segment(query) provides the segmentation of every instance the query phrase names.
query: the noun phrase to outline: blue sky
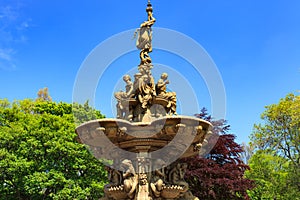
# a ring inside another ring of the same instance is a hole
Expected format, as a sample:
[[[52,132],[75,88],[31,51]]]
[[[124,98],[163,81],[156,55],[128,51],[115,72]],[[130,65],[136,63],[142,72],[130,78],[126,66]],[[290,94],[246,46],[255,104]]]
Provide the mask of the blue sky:
[[[185,34],[200,44],[208,53],[216,64],[223,80],[226,92],[226,117],[238,142],[248,141],[248,137],[251,132],[253,124],[259,122],[259,118],[265,106],[277,102],[288,93],[299,91],[300,63],[300,1],[284,1],[233,0],[227,1],[216,0],[212,1],[197,0],[181,1],[164,1],[152,0],[154,15],[157,19],[155,26],[171,29]],[[86,1],[30,0],[1,0],[0,5],[0,98],[16,99],[35,98],[38,90],[44,87],[49,87],[51,97],[56,101],[72,102],[73,86],[79,69],[83,61],[95,47],[108,38],[114,35],[127,30],[137,28],[146,18],[145,8],[147,1],[143,0],[120,1],[112,0],[100,1],[90,0]],[[122,78],[116,75],[116,71],[129,71],[138,64],[138,52],[133,52],[119,58],[107,72],[108,77]],[[181,73],[177,65],[186,65],[185,61],[179,60],[175,62],[171,55],[155,49],[152,54],[153,62],[165,64]],[[193,78],[193,72],[188,68],[184,68],[187,80],[191,79],[192,87],[203,88],[203,100],[200,104],[210,109],[209,100],[209,95],[201,77],[198,81]],[[106,91],[102,94],[97,93],[95,104],[105,115],[110,116],[111,105],[106,105],[110,100],[113,91]],[[109,82],[110,78],[105,82],[99,82],[99,88],[117,84]],[[170,75],[171,86],[174,81]]]

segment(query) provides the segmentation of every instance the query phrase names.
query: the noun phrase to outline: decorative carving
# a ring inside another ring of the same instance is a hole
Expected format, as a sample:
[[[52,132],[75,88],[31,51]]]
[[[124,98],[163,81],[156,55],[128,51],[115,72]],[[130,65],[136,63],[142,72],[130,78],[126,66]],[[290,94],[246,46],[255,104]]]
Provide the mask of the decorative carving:
[[[169,175],[169,181],[173,184],[178,185],[183,187],[183,192],[186,192],[189,188],[189,187],[188,183],[184,180],[184,176],[187,168],[187,164],[185,163],[178,163],[173,167],[174,168],[170,170]]]
[[[189,128],[185,125],[187,124],[184,124],[180,123],[176,125],[176,132],[179,134],[183,134],[186,129],[187,129]]]
[[[155,22],[156,20],[153,16],[153,10],[152,6],[150,2],[149,1],[146,10],[148,17],[147,21],[143,22],[137,30],[135,34],[138,33],[138,38],[136,42],[136,44],[137,48],[141,50],[140,53],[140,55],[141,65],[146,64],[148,64],[152,62],[150,57],[149,54],[150,53],[152,52],[152,26]]]
[[[136,85],[135,95],[138,102],[138,104],[135,108],[134,115],[134,121],[138,121],[149,122],[151,121],[151,114],[150,109],[152,102],[154,96],[156,96],[155,89],[154,79],[151,73],[152,65],[141,64],[138,68],[140,72],[138,75],[138,77],[141,73],[141,75],[137,81]]]
[[[120,172],[112,167],[108,167],[106,168],[108,172],[108,178],[110,182],[109,185],[106,186],[110,188],[111,187],[120,186],[122,184],[122,180],[123,178],[121,172]]]
[[[167,73],[162,73],[156,84],[151,71],[153,67],[151,58],[149,54],[152,52],[152,27],[156,20],[153,16],[153,10],[150,0],[148,0],[146,11],[148,16],[147,21],[142,22],[139,28],[134,35],[138,34],[136,45],[140,52],[140,63],[138,66],[138,71],[134,76],[134,83],[129,75],[124,75],[122,80],[126,83],[125,91],[116,92],[114,95],[117,101],[116,107],[118,120],[114,119],[106,119],[90,122],[77,130],[81,142],[88,144],[90,149],[94,154],[96,158],[101,158],[102,154],[107,160],[113,160],[114,166],[107,167],[109,182],[104,188],[105,196],[100,200],[199,200],[190,192],[188,183],[184,180],[187,164],[178,161],[169,166],[165,163],[170,163],[174,162],[174,158],[182,158],[194,155],[201,149],[202,143],[208,142],[205,138],[209,124],[198,119],[193,119],[181,116],[168,117],[176,114],[177,100],[176,93],[167,91],[167,86],[170,82]],[[154,160],[156,150],[166,147],[166,153],[158,153],[161,159]],[[88,131],[83,128],[92,124],[92,130]],[[190,136],[194,136],[188,144],[185,140]],[[148,123],[128,123],[130,122],[150,122]],[[185,123],[186,120],[197,123]]]
[[[127,93],[123,92],[119,92],[115,93],[115,97],[116,97],[118,101],[117,105],[118,111],[118,118],[127,119],[128,121],[141,122],[151,122],[153,117],[161,117],[167,114],[172,115],[177,115],[176,110],[176,104],[177,100],[175,92],[167,92],[166,84],[169,84],[168,77],[167,73],[163,73],[155,86],[154,79],[151,72],[152,66],[148,64],[146,65],[144,64],[139,66],[139,72],[134,75],[135,79],[133,84],[127,82],[127,84],[131,86]]]
[[[199,152],[200,151],[202,147],[202,143],[198,143],[194,145],[194,150],[195,152]]]
[[[113,166],[109,167],[105,167],[108,172],[108,177],[110,182],[109,184],[105,186],[104,193],[105,191],[105,197],[102,199],[100,200],[109,200],[118,199],[122,200],[123,199],[125,200],[127,196],[126,192],[124,191],[124,187],[122,183],[123,181],[123,177],[121,172],[113,168],[115,167]]]
[[[126,90],[125,92],[121,91],[115,93],[114,95],[117,100],[117,106],[116,104],[117,110],[117,118],[132,120],[132,115],[130,115],[129,110],[128,99],[134,95],[134,89],[133,84],[129,75],[125,75],[124,74],[123,79],[126,84]]]
[[[139,70],[142,75],[139,79],[138,83],[138,88],[136,92],[136,95],[138,100],[141,105],[142,108],[145,109],[150,108],[151,102],[154,96],[156,96],[154,79],[151,73],[151,70],[152,66],[146,65],[140,65],[139,68]]]
[[[105,154],[106,159],[113,160],[114,166],[108,168],[110,184],[106,186],[104,191],[106,196],[103,200],[128,200],[132,199],[139,200],[175,200],[196,200],[189,190],[189,186],[184,179],[187,164],[182,164],[178,161],[167,167],[165,163],[175,162],[171,159],[179,156],[183,158],[198,154],[193,150],[199,150],[202,142],[207,142],[203,138],[210,129],[210,124],[200,119],[182,116],[175,116],[171,117],[166,117],[155,120],[145,126],[145,123],[131,123],[123,120],[115,119],[101,119],[91,121],[76,129],[76,132],[81,136],[83,141],[90,145],[90,149],[98,159]],[[155,151],[164,147],[167,148],[164,153],[159,155],[160,159],[154,160],[154,158],[159,158],[155,155]],[[107,136],[114,145],[103,146],[103,138]],[[185,144],[184,139],[190,135],[194,138],[191,144]],[[140,137],[142,132],[144,137]],[[176,137],[175,141],[171,140]],[[127,158],[128,160],[121,160]]]
[[[153,167],[152,178],[150,186],[155,197],[160,197],[161,192],[163,188],[166,177],[165,171],[166,163],[161,159],[159,159],[155,161]]]
[[[127,128],[125,127],[121,127],[119,128],[117,133],[119,134],[117,135],[124,136],[126,135]]]
[[[168,76],[168,74],[167,73],[163,73],[157,83],[156,86],[157,97],[160,97],[167,100],[168,102],[168,103],[165,109],[166,109],[167,113],[171,112],[169,113],[172,115],[177,115],[176,110],[176,101],[177,103],[176,93],[174,92],[167,92],[166,87],[167,84],[169,84],[169,80],[167,80]]]
[[[136,122],[151,122],[153,117],[161,117],[167,114],[172,115],[177,115],[176,110],[176,104],[177,100],[175,92],[167,92],[167,88],[166,86],[169,82],[167,73],[163,73],[156,85],[151,71],[153,67],[149,53],[152,52],[152,32],[151,27],[156,21],[152,13],[153,10],[150,2],[148,2],[147,12],[148,16],[148,20],[142,23],[138,31],[137,48],[141,50],[140,56],[141,62],[138,68],[139,72],[134,75],[134,83],[132,83],[129,75],[125,75],[123,79],[126,83],[126,92],[121,91],[115,93],[115,97],[117,100],[117,118],[124,119]]]
[[[172,185],[166,188],[166,189],[170,190],[173,189],[175,190],[173,194],[174,195],[175,195],[175,191],[180,191],[179,194],[180,195],[176,198],[180,197],[179,200],[199,200],[197,197],[193,196],[190,190],[189,189],[189,185],[184,179],[185,174],[187,169],[187,165],[186,163],[182,163],[178,162],[174,164],[168,169],[170,170],[168,174],[169,176],[169,184],[171,184]]]
[[[135,193],[137,188],[138,182],[138,176],[135,172],[134,166],[133,165],[131,161],[127,159],[126,159],[122,161],[122,164],[121,164],[124,169],[123,177],[124,181],[124,189],[130,199],[134,198]]]

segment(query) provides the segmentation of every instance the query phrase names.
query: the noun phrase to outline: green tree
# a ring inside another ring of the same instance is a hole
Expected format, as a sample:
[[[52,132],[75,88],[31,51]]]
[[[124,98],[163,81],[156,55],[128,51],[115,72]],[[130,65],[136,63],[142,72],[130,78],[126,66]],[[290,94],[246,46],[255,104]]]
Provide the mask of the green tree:
[[[77,125],[79,125],[85,122],[92,120],[103,118],[106,116],[102,115],[100,111],[96,110],[89,106],[89,102],[87,101],[82,105],[83,104],[73,103],[72,113],[73,111],[75,123]]]
[[[285,199],[289,199],[289,194],[296,194],[300,197],[300,155],[299,157],[300,149],[300,97],[293,94],[288,94],[285,98],[281,99],[278,104],[274,104],[266,106],[266,110],[262,113],[261,118],[264,122],[254,126],[254,130],[250,137],[251,141],[250,145],[255,148],[256,152],[250,162],[250,167],[252,167],[248,174],[248,177],[256,179],[258,187],[255,194],[253,193],[252,195],[254,199],[264,198],[258,195],[263,195],[263,191],[270,191],[270,196],[274,195],[278,198]],[[268,170],[256,171],[259,169],[255,165],[261,165],[264,161],[265,160],[269,170],[273,170],[272,173]],[[274,188],[274,194],[271,194],[273,190]],[[262,184],[264,180],[266,184]],[[270,185],[271,189],[267,189]],[[257,192],[259,189],[262,192]]]
[[[51,102],[47,101],[34,101],[26,99],[21,101],[16,101],[11,104],[6,100],[0,100],[0,200],[31,199],[96,199],[102,196],[104,187],[106,180],[106,173],[101,163],[91,155],[84,145],[80,144],[76,141],[77,137],[75,133],[75,121],[83,123],[82,119],[74,119],[72,109],[72,104]],[[80,113],[84,112],[78,104],[74,104]],[[103,117],[100,112],[94,111],[94,116]],[[95,110],[89,108],[90,113]]]
[[[248,192],[251,199],[256,200],[265,199],[274,200],[272,199],[281,200],[290,200],[299,199],[300,195],[299,191],[291,184],[289,175],[291,173],[289,161],[285,158],[281,156],[275,155],[274,156],[274,152],[265,150],[258,150],[251,158],[249,161],[250,170],[245,172],[245,176],[250,179],[255,181],[255,188]]]
[[[289,94],[277,104],[273,104],[269,106],[267,106],[265,111],[261,117],[264,122],[263,124],[259,124],[254,126],[254,131],[251,137],[251,141],[254,146],[259,149],[270,149],[275,150],[278,154],[282,155],[292,162],[295,167],[300,168],[300,103],[300,96],[296,96],[293,94]]]

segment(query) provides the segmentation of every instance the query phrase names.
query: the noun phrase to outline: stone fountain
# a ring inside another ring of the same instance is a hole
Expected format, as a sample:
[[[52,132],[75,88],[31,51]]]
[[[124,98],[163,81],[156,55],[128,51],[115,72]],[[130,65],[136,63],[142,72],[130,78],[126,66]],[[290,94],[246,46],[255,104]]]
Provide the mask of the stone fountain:
[[[115,97],[117,100],[117,119],[100,119],[87,122],[76,128],[76,133],[78,134],[80,142],[86,145],[96,158],[100,159],[109,163],[107,168],[110,182],[104,189],[105,195],[101,200],[176,200],[194,200],[199,199],[190,192],[188,183],[184,179],[185,172],[187,168],[187,164],[180,162],[180,159],[197,155],[206,139],[210,135],[212,126],[209,122],[193,117],[177,115],[176,110],[176,92],[168,92],[166,87],[169,82],[167,73],[163,73],[156,84],[151,72],[153,66],[149,53],[152,53],[152,26],[156,20],[153,16],[153,9],[149,0],[146,11],[148,16],[148,20],[142,23],[136,33],[138,34],[136,46],[140,51],[140,63],[138,67],[138,71],[134,76],[134,80],[132,83],[130,75],[124,75],[123,79],[126,84],[126,91],[115,92]]]

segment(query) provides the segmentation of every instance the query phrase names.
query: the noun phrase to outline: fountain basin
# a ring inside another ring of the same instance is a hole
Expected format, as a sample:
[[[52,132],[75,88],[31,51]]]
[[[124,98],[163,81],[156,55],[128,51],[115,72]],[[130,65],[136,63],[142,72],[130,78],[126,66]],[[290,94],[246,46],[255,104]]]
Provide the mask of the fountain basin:
[[[197,155],[205,139],[211,132],[212,125],[208,122],[199,118],[183,116],[164,116],[166,117],[157,118],[152,121],[147,123],[143,122],[131,122],[121,119],[103,119],[93,120],[85,123],[76,128],[76,132],[79,137],[78,139],[81,143],[86,144],[97,158],[102,158],[114,160],[126,152],[135,153],[145,152],[155,154],[155,153],[159,154],[161,149],[165,149],[164,153],[165,156],[174,156],[173,154],[177,153],[177,157],[183,158]],[[120,151],[114,155],[115,151]]]

